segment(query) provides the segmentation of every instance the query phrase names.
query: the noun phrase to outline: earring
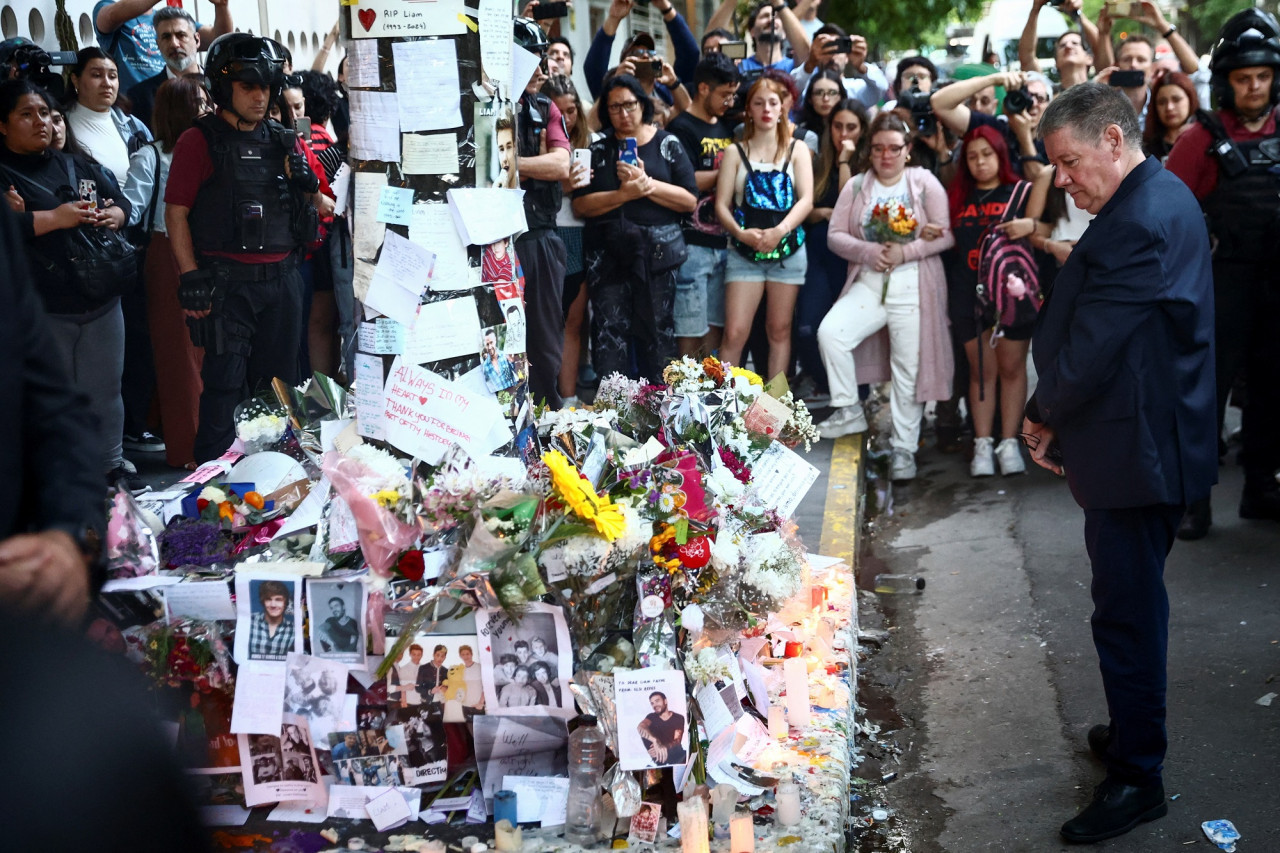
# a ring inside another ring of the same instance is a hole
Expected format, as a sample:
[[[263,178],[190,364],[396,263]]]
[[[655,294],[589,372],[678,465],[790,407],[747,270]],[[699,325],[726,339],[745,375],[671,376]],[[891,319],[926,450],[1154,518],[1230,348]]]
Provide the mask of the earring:
[[[911,156],[909,152],[906,156],[906,158],[905,162],[909,163],[911,160]]]

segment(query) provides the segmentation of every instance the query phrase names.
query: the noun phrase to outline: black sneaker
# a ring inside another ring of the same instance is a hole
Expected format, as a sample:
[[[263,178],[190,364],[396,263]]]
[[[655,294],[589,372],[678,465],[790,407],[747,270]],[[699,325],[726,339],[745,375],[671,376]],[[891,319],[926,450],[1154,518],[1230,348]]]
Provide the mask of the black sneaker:
[[[135,496],[151,491],[151,487],[145,483],[131,466],[123,464],[110,471],[106,476],[108,485],[127,490]]]
[[[122,444],[124,449],[136,452],[162,452],[166,450],[166,445],[161,438],[148,431],[144,431],[139,435],[124,434]]]

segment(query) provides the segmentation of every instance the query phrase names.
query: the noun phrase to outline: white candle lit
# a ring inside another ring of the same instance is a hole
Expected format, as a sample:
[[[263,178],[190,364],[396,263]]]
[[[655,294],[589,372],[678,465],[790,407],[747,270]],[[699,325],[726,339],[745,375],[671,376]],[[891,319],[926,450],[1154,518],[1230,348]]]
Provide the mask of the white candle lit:
[[[799,791],[795,782],[781,782],[778,786],[775,793],[776,807],[775,815],[777,822],[780,826],[794,826],[800,822],[801,814],[801,807]]]
[[[768,729],[770,736],[779,739],[785,739],[788,734],[788,727],[786,722],[784,708],[780,705],[771,705],[768,712]]]
[[[495,826],[495,849],[501,853],[519,853],[523,848],[522,830],[517,826],[513,826],[510,821],[505,819],[498,822]]]
[[[810,710],[808,676],[808,668],[806,660],[802,658],[791,658],[786,660],[784,665],[787,715],[787,720],[790,725],[802,729],[810,724]]]
[[[709,848],[707,809],[702,797],[696,797],[677,804],[677,810],[681,836],[682,853],[708,853]]]
[[[730,820],[730,853],[754,853],[755,835],[753,819],[750,812],[742,811],[734,814]]]

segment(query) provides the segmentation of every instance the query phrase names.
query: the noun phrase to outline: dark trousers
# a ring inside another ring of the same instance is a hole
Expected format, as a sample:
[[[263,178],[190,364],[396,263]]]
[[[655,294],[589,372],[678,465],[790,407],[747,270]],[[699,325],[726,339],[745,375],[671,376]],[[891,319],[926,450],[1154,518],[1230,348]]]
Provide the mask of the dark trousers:
[[[1106,761],[1109,775],[1130,784],[1148,784],[1160,781],[1167,744],[1166,720],[1167,656],[1169,607],[1163,576],[1165,562],[1185,508],[1181,506],[1159,505],[1138,508],[1085,510],[1085,542],[1092,565],[1091,593],[1095,608],[1090,620],[1109,712],[1112,737]]]
[[[1242,423],[1242,464],[1245,476],[1245,491],[1256,495],[1277,489],[1275,474],[1280,465],[1280,404],[1280,285],[1273,280],[1259,280],[1252,305],[1251,318],[1252,326],[1245,356],[1245,373],[1246,389]]]
[[[828,223],[824,221],[806,226],[807,236],[805,244],[807,259],[805,282],[799,291],[795,311],[794,352],[802,371],[813,379],[819,391],[826,392],[828,388],[826,371],[817,343],[817,331],[823,319],[839,297],[847,277],[848,263],[827,248]]]
[[[197,461],[201,463],[220,456],[235,439],[234,411],[259,384],[266,385],[277,376],[291,385],[298,383],[298,357],[302,287],[297,269],[290,264],[277,266],[278,273],[263,280],[246,280],[253,269],[247,265],[221,264],[215,267],[226,344],[221,354],[205,353],[202,369],[203,389],[200,400],[199,425],[194,448]]]
[[[1224,260],[1215,260],[1213,264],[1215,337],[1215,374],[1218,402],[1218,435],[1221,439],[1226,406],[1234,383],[1244,369],[1253,319],[1255,283],[1260,274],[1259,266],[1255,263]]]
[[[125,410],[124,433],[138,437],[149,428],[149,418],[156,389],[156,366],[154,362],[148,317],[148,300],[145,286],[141,285],[121,297],[125,328],[125,347],[124,366],[121,382],[121,394]]]
[[[585,258],[591,310],[593,364],[598,375],[604,377],[614,372],[633,377],[643,376],[651,381],[659,381],[663,370],[677,354],[673,319],[677,266],[658,272],[651,271],[646,262],[648,244],[645,240],[642,246],[605,245],[588,249]]]
[[[535,403],[545,400],[548,406],[557,410],[561,404],[558,381],[564,346],[564,312],[562,297],[567,259],[565,246],[554,230],[534,230],[516,240],[516,253],[525,278],[526,345],[529,368],[529,386],[531,398]]]

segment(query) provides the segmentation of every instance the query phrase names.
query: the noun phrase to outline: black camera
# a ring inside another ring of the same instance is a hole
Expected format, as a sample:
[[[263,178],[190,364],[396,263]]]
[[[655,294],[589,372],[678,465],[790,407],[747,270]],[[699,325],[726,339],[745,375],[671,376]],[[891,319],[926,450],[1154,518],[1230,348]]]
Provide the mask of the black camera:
[[[932,108],[930,93],[922,92],[917,81],[912,83],[912,88],[898,94],[897,106],[909,111],[911,116],[911,125],[916,132],[924,136],[934,136],[937,131],[937,120]]]
[[[1023,89],[1008,91],[1003,101],[1003,112],[1007,115],[1013,115],[1022,113],[1030,109],[1033,103],[1032,97]]]
[[[65,96],[65,88],[62,76],[50,70],[53,65],[74,65],[76,61],[76,53],[67,51],[60,51],[52,54],[35,44],[21,44],[14,48],[7,59],[15,78],[29,80],[45,89],[60,102]]]

